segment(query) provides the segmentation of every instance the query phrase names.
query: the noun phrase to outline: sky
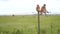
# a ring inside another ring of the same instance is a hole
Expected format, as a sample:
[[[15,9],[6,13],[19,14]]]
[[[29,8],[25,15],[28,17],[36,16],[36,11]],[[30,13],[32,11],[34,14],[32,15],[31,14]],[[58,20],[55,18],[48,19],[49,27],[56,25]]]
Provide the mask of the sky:
[[[48,12],[49,10],[50,14],[60,14],[60,0],[0,0],[0,15],[14,15],[12,14],[17,15],[24,15],[37,14],[36,7],[37,4],[41,5],[40,6],[40,7],[44,4],[46,4],[46,8]]]

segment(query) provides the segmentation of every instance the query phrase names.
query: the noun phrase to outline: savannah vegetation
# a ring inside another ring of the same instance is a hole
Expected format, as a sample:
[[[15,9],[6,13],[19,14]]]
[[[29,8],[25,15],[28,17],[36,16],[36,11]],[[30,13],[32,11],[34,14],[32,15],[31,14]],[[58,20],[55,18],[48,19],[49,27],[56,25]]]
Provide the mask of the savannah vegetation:
[[[38,28],[37,25],[38,27],[37,21],[38,23],[37,19],[38,20],[37,16],[0,16],[0,34],[37,34],[37,30]],[[41,34],[60,34],[60,16],[40,16],[40,30]]]

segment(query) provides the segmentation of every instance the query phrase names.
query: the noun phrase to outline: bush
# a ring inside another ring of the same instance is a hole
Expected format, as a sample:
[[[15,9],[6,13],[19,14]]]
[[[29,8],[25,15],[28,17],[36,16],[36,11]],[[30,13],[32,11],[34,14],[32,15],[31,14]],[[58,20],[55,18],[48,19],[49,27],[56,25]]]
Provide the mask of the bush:
[[[14,30],[13,33],[14,34],[23,34],[23,30],[16,29],[18,30]]]
[[[42,34],[46,34],[46,30],[42,29],[41,32]]]
[[[60,29],[58,29],[57,32],[57,34],[60,34]]]
[[[17,29],[16,34],[20,34],[20,31],[18,30]]]

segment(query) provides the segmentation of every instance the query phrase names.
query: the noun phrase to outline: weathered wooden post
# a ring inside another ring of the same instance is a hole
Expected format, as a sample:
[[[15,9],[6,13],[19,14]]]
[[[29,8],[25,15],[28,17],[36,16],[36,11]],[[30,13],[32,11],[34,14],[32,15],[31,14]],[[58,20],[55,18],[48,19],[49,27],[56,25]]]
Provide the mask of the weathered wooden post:
[[[38,13],[38,34],[40,34],[40,19],[39,10]]]

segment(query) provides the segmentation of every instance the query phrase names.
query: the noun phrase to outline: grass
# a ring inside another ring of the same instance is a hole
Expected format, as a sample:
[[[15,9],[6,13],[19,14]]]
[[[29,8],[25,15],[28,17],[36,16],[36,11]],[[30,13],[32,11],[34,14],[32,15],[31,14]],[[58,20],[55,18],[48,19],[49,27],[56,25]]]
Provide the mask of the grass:
[[[17,32],[15,31],[20,30],[20,33],[24,32],[22,33],[25,34],[37,34],[37,19],[38,21],[37,16],[0,16],[0,32],[10,32],[8,33],[12,34],[12,32]],[[52,24],[52,32],[53,30],[52,34],[57,34],[57,30],[60,29],[60,16],[47,16],[49,17],[45,16],[40,16],[40,28],[41,34],[42,34],[42,31],[45,31],[46,33],[47,34],[51,34],[51,22]]]

